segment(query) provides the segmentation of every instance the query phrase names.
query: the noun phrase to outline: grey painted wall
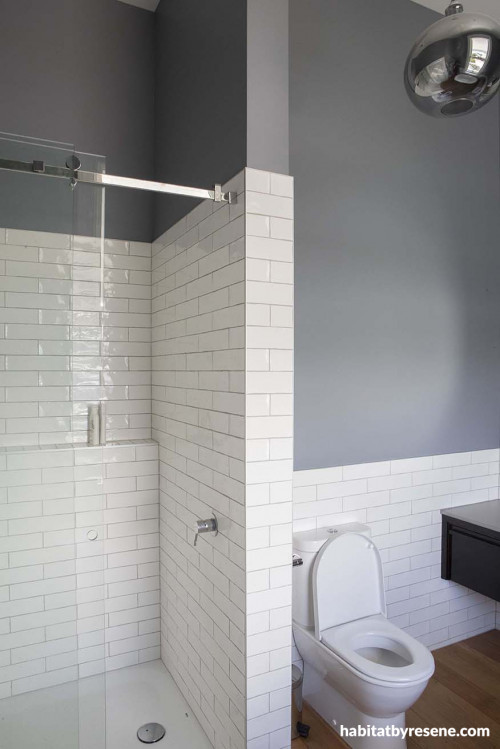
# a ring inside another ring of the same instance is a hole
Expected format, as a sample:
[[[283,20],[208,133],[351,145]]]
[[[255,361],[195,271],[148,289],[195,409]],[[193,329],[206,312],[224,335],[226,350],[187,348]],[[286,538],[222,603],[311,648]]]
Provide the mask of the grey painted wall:
[[[288,0],[249,0],[222,0],[162,0],[155,14],[112,0],[0,0],[0,81],[5,99],[9,104],[0,115],[0,131],[71,143],[79,150],[106,155],[108,172],[190,185],[211,187],[215,181],[225,181],[247,165],[288,172]],[[35,184],[32,179],[0,176],[0,223],[41,229],[93,233],[98,230],[98,213],[91,192],[80,190],[74,208],[63,210],[61,202],[69,205],[60,185]],[[160,234],[194,206],[192,200],[107,189],[106,235],[148,240]],[[2,156],[11,148],[0,144]],[[28,160],[33,150],[23,149]]]
[[[163,181],[193,186],[211,188],[215,182],[226,182],[246,165],[246,0],[161,0],[156,15],[156,73],[155,156],[156,178]],[[155,197],[154,237],[158,236],[194,206],[193,200],[159,196]]]
[[[405,0],[290,0],[291,56],[290,82],[291,174],[295,176],[296,239],[295,469],[301,469],[494,447],[499,445],[499,325],[500,321],[499,176],[499,110],[497,102],[471,116],[450,121],[433,120],[418,112],[406,98],[402,82],[405,57],[417,34],[438,17],[433,12]]]
[[[0,130],[34,137],[73,143],[77,150],[107,155],[107,172],[148,179],[153,177],[154,79],[154,14],[114,0],[0,0],[0,89],[1,93]],[[150,195],[125,190],[107,189],[106,233],[110,237],[149,240],[152,234],[152,199]],[[28,228],[71,231],[72,219],[66,208],[57,211],[53,200],[48,209],[33,198],[28,211],[21,200],[17,201],[18,215],[0,214],[0,223],[17,221]],[[75,212],[74,231],[87,232],[92,230],[93,211],[81,208]]]
[[[247,0],[248,13],[247,50],[247,166],[285,174],[289,174],[289,43],[288,0]]]

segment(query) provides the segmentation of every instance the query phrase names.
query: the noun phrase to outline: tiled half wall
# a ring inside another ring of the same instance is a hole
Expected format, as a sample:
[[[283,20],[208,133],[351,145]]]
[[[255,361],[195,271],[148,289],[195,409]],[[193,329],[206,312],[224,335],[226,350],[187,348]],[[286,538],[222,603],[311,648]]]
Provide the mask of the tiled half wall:
[[[441,509],[499,498],[499,449],[488,450],[295,472],[293,497],[294,531],[307,530],[335,524],[356,521],[367,524],[381,553],[383,563],[388,617],[397,625],[431,648],[441,647],[495,627],[495,602],[452,582],[441,579]]]
[[[84,447],[52,449],[7,450],[0,453],[0,698],[67,682],[104,671],[158,658],[160,640],[158,510],[158,446],[150,441],[138,441],[97,448]],[[89,541],[88,531],[98,531],[98,540]]]
[[[237,204],[220,206],[205,201],[153,244],[153,436],[160,444],[162,657],[217,749],[279,749],[290,746],[291,566],[292,500],[293,206],[292,178],[247,169],[224,188],[238,192]],[[202,535],[194,547],[194,521],[210,517],[214,512],[219,520],[219,535]]]

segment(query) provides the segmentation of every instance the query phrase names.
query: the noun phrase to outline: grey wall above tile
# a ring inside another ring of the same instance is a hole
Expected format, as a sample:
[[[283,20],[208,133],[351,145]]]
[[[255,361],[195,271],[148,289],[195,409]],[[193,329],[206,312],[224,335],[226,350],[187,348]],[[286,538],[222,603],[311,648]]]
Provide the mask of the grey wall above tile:
[[[107,173],[205,187],[225,181],[246,165],[246,132],[247,0],[170,0],[161,2],[155,14],[115,0],[44,0],[43,4],[24,0],[0,0],[0,16],[4,32],[0,49],[0,81],[3,100],[9,103],[1,109],[0,131],[73,144],[77,151],[104,154]],[[106,237],[150,242],[197,204],[193,200],[108,188],[106,198]],[[9,203],[7,215],[0,214],[0,225],[46,231],[87,234],[100,233],[82,210],[76,210],[74,217],[59,208],[57,193],[35,211],[13,210],[16,201]],[[26,182],[16,189],[22,194],[28,189]]]
[[[155,177],[160,181],[209,188],[216,182],[224,183],[246,165],[246,122],[247,70],[246,66],[247,2],[242,0],[161,0],[156,13]],[[158,195],[155,200],[154,239],[184,216],[196,203],[189,199]]]
[[[154,38],[154,14],[114,0],[0,0],[1,35],[0,52],[0,87],[2,98],[0,131],[33,137],[73,143],[78,151],[103,154],[107,157],[107,172],[151,180],[153,174]],[[135,191],[107,189],[106,236],[129,240],[151,241],[152,223],[152,197]],[[31,225],[27,225],[26,216],[16,224],[20,228],[49,231],[71,231],[73,227],[61,224],[57,201],[53,201],[52,211],[30,216]],[[0,216],[0,225],[14,227],[12,216]],[[82,234],[90,234],[93,227],[79,225],[74,230]]]
[[[0,16],[10,32],[0,47],[0,84],[7,103],[0,117],[0,131],[75,144],[76,151],[104,154],[108,173],[208,188],[227,180],[246,166],[288,173],[288,0],[210,0],[161,0],[155,14],[115,0],[48,0],[42,5],[25,0],[0,0]],[[151,242],[197,204],[192,199],[115,189],[106,190],[106,237]],[[56,189],[39,203],[33,196],[29,218],[21,200],[9,200],[0,219],[0,225],[34,230],[99,235],[99,222],[87,218],[87,210],[80,203],[73,214],[61,210]],[[12,194],[12,179],[6,188],[0,181],[0,194]],[[32,183],[14,186],[25,197]]]
[[[247,0],[247,165],[253,168],[272,171],[283,174],[289,174],[289,31],[288,14],[289,0]]]
[[[499,132],[498,101],[468,117],[444,121],[427,118],[412,107],[403,88],[403,69],[406,56],[416,36],[438,16],[413,2],[352,0],[291,0],[291,173],[295,178],[296,231],[295,470],[499,447],[499,325],[500,317]]]

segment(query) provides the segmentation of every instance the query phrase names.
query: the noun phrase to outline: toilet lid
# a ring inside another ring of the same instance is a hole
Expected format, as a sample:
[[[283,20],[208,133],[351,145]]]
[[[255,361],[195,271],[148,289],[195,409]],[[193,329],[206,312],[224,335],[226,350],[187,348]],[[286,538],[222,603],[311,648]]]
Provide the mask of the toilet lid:
[[[316,637],[321,640],[321,632],[332,627],[362,618],[379,614],[385,614],[385,600],[381,559],[375,544],[366,536],[355,533],[346,533],[333,538],[326,542],[316,556],[313,569],[313,594]]]

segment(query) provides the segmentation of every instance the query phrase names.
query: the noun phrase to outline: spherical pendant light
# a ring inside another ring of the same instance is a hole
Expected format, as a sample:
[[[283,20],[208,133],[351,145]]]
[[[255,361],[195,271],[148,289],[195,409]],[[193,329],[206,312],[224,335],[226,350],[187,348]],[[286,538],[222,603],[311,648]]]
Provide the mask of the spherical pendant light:
[[[442,118],[464,115],[482,107],[492,99],[500,87],[500,25],[487,16],[474,13],[464,13],[462,4],[453,1],[446,10],[446,17],[433,24],[417,39],[407,59],[405,70],[405,86],[410,99],[419,110],[431,116]]]

